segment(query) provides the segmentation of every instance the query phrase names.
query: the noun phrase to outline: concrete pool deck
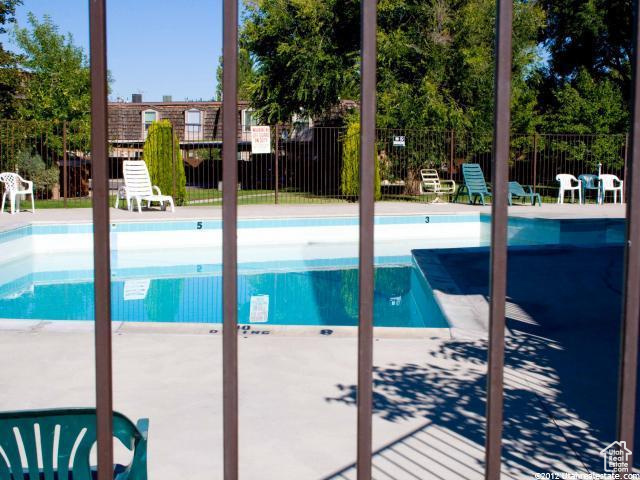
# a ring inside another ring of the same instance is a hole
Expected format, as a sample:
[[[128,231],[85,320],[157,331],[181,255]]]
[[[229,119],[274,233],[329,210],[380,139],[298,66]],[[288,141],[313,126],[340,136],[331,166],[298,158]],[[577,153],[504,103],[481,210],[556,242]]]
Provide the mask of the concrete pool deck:
[[[531,316],[510,317],[506,349],[503,479],[533,478],[535,473],[600,471],[601,459],[597,452],[606,446],[615,428],[619,304],[607,310],[608,303],[598,292],[619,290],[621,274],[608,255],[596,255],[586,275],[570,271],[558,277],[543,271],[517,285],[524,290],[541,281],[545,292],[562,291],[563,299],[546,312],[553,322]],[[264,480],[355,479],[356,415],[355,399],[357,340],[351,337],[240,335],[240,478]],[[483,479],[486,343],[483,338],[452,338],[446,334],[423,338],[375,338],[374,480],[432,479]],[[149,417],[149,479],[182,479],[222,478],[222,384],[221,339],[219,335],[141,331],[125,328],[113,334],[114,408],[133,419]],[[0,369],[0,411],[95,405],[93,336],[91,331],[33,329],[25,331],[0,330],[0,347],[5,361]],[[552,205],[540,207],[510,207],[511,216],[546,218],[624,218],[624,205]],[[238,207],[240,218],[357,215],[357,205],[258,205]],[[0,215],[0,230],[35,222],[74,223],[92,221],[89,208]],[[490,213],[490,208],[455,204],[419,204],[383,202],[376,205],[377,215]],[[172,213],[155,211],[140,214],[111,210],[113,221],[161,221],[220,217],[220,207],[185,207]],[[464,266],[481,273],[472,279],[487,279],[483,258]],[[589,288],[583,294],[565,287],[576,279]],[[609,312],[603,316],[588,307],[596,301]]]
[[[509,215],[517,217],[557,219],[578,218],[624,218],[626,213],[624,204],[587,205],[571,204],[544,204],[540,207],[516,205],[509,208]],[[238,218],[274,218],[328,216],[358,216],[358,204],[285,204],[283,205],[242,205],[238,207]],[[88,208],[69,208],[67,209],[38,209],[34,212],[27,211],[12,215],[5,213],[0,215],[0,231],[15,228],[35,222],[52,223],[73,223],[92,222],[92,210]],[[491,207],[455,203],[436,203],[426,204],[414,202],[376,202],[375,215],[463,214],[476,212],[490,214]],[[221,206],[210,207],[191,206],[187,207],[177,207],[174,213],[168,211],[164,212],[157,209],[144,211],[140,213],[110,208],[110,219],[114,221],[155,221],[213,219],[221,218]]]
[[[240,478],[265,480],[332,479],[355,479],[356,414],[355,399],[357,340],[353,338],[244,338],[240,338]],[[485,342],[434,338],[421,340],[377,339],[375,343],[376,385],[374,424],[374,479],[483,479]],[[113,336],[115,409],[134,419],[150,418],[148,465],[150,479],[205,479],[222,477],[221,337],[197,335],[124,334]],[[506,354],[521,361],[507,365],[503,479],[533,478],[534,472],[586,472],[584,458],[595,455],[600,444],[593,439],[590,450],[577,452],[556,423],[556,411],[571,410],[560,398],[557,378],[551,368],[536,367],[536,353],[523,341],[509,344]],[[4,358],[11,358],[11,368],[0,369],[0,409],[7,410],[94,405],[93,335],[89,332],[47,333],[1,332],[0,347]],[[565,414],[562,419],[580,426],[583,419]]]

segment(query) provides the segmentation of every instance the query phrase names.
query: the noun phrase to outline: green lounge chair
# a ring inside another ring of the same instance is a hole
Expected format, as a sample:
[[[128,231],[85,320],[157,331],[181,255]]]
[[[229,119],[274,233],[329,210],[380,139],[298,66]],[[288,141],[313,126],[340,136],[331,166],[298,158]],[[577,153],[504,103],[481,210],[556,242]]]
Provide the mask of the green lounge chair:
[[[533,192],[532,186],[526,186],[524,187],[516,181],[510,181],[509,186],[508,201],[509,205],[513,205],[513,197],[516,197],[524,199],[530,199],[532,207],[537,202],[540,207],[541,205],[541,199],[540,194]]]
[[[15,480],[19,479],[40,480],[94,480],[97,475],[96,469],[90,465],[90,451],[96,440],[96,410],[88,408],[0,412],[0,447],[7,457],[0,455],[0,480]],[[113,478],[119,480],[147,480],[147,468],[146,464],[148,419],[140,419],[136,427],[125,415],[113,412],[113,434],[124,446],[133,451],[133,458],[129,466],[115,465]],[[27,467],[23,468],[20,450],[25,452]],[[40,455],[42,460],[42,467],[37,463]],[[53,452],[57,452],[55,460]],[[54,461],[58,465],[54,469]]]
[[[478,164],[463,164],[462,169],[464,184],[459,187],[454,198],[454,202],[456,202],[459,195],[465,190],[467,191],[469,198],[469,204],[475,204],[479,196],[484,207],[485,204],[485,196],[492,196],[492,195],[485,181],[481,166]]]

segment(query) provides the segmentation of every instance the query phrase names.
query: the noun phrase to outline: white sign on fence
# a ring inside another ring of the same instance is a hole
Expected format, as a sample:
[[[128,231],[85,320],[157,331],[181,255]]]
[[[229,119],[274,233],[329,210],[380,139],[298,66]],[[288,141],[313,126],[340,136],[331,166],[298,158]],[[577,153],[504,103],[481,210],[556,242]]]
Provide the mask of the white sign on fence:
[[[405,141],[405,136],[394,136],[393,139],[393,146],[400,147],[405,147],[406,142]]]
[[[271,147],[270,126],[251,126],[251,136],[252,154],[267,154],[271,153]]]
[[[269,295],[255,295],[251,297],[250,304],[250,308],[249,323],[265,323],[268,321],[269,305]]]

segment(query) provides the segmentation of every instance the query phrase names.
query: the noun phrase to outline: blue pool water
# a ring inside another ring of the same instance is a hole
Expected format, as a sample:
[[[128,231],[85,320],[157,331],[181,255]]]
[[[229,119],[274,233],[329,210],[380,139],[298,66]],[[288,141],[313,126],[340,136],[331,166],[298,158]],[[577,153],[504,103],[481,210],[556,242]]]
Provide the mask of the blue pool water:
[[[245,256],[240,265],[238,291],[238,311],[240,324],[348,326],[357,324],[358,269],[356,217],[265,219],[239,221],[239,238],[246,242],[241,249]],[[221,225],[219,220],[115,223],[111,225],[112,267],[112,319],[117,322],[220,323],[222,305],[220,251],[215,247]],[[94,307],[90,246],[92,226],[88,224],[34,225],[0,232],[0,319],[49,320],[92,320]],[[422,273],[412,263],[411,250],[418,249],[477,247],[488,244],[490,218],[486,215],[447,215],[376,217],[376,277],[374,297],[374,323],[378,326],[403,327],[448,327],[447,323]],[[619,243],[624,240],[624,220],[610,219],[593,220],[510,218],[509,223],[509,245],[586,245]],[[155,250],[138,247],[150,239],[166,242]],[[2,253],[17,250],[22,253],[3,257]],[[265,238],[272,240],[270,245],[264,246]],[[281,245],[281,236],[288,240]]]
[[[358,270],[353,268],[336,268],[296,271],[240,274],[238,284],[238,305],[239,323],[262,325],[309,325],[352,326],[357,324],[358,300]],[[114,321],[143,322],[178,322],[221,323],[222,281],[220,274],[183,275],[175,277],[138,277],[112,281],[112,317]],[[0,288],[0,318],[50,320],[93,320],[93,284],[85,272],[78,272],[80,278],[40,282],[26,276]],[[410,265],[377,266],[375,273],[374,320],[375,326],[412,327],[447,327],[447,323],[422,277],[415,267]]]

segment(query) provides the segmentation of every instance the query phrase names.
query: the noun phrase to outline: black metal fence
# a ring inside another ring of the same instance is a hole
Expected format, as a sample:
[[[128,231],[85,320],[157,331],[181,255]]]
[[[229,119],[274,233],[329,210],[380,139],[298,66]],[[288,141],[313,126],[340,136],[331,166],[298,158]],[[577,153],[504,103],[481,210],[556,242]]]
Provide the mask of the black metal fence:
[[[241,131],[238,135],[238,204],[301,203],[321,203],[353,201],[358,199],[358,187],[345,185],[345,162],[354,161],[349,152],[359,152],[359,135],[348,136],[345,129],[336,127],[279,125],[271,127],[271,154],[255,154],[251,153],[251,132]],[[87,122],[25,122],[0,120],[0,171],[15,171],[34,182],[40,207],[66,207],[89,206],[92,192],[91,157],[89,153],[89,135]],[[379,199],[430,202],[434,195],[420,193],[420,169],[436,169],[441,179],[451,179],[461,184],[461,167],[462,163],[480,163],[487,181],[491,178],[492,134],[466,132],[405,129],[376,129],[376,148],[380,186]],[[603,172],[625,178],[628,139],[626,134],[511,134],[509,179],[531,186],[548,202],[555,201],[558,192],[557,173],[582,174]],[[186,180],[185,205],[216,205],[222,202],[222,138],[200,139],[178,138]],[[120,188],[124,185],[122,170],[123,160],[143,159],[144,140],[134,141],[111,138],[109,154],[109,187],[112,206]]]
[[[494,140],[495,146],[491,172],[497,197],[492,205],[488,367],[487,376],[487,409],[484,477],[489,480],[500,479],[502,426],[507,243],[507,205],[506,198],[509,165],[513,163],[510,134],[511,50],[513,2],[497,0]],[[92,99],[92,152],[95,163],[94,167],[95,194],[93,200],[94,240],[97,450],[98,464],[98,480],[113,478],[112,405],[113,393],[110,294],[109,209],[109,160],[107,125],[106,0],[90,0],[90,18]],[[362,0],[361,5],[361,122],[360,187],[362,191],[360,213],[358,381],[357,480],[370,480],[372,469],[372,322],[374,177],[376,62],[376,1]],[[632,63],[633,79],[633,109],[628,182],[630,186],[627,208],[627,238],[625,256],[624,306],[619,378],[618,425],[616,438],[632,452],[634,445],[640,305],[640,250],[635,240],[639,237],[640,179],[637,170],[640,160],[640,151],[635,141],[640,135],[640,124],[637,120],[640,107],[639,46],[639,2],[633,1],[634,29]],[[237,311],[237,190],[226,188],[224,192],[223,219],[223,409],[224,479],[238,480],[238,368]],[[238,1],[223,0],[223,49],[224,137],[226,145],[238,145],[234,119],[237,105]],[[235,154],[228,149],[224,152],[225,182],[234,186],[238,181]],[[615,468],[616,473],[629,474],[628,469]]]

